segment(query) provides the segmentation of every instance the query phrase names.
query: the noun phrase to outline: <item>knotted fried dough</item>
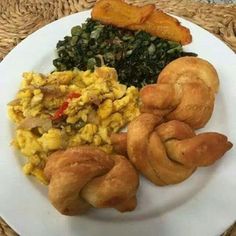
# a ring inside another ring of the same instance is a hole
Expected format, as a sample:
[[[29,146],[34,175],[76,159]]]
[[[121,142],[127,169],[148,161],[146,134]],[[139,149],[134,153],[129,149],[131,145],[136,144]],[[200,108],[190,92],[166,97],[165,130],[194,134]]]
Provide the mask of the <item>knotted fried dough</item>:
[[[127,156],[127,133],[125,132],[121,133],[112,133],[110,137],[111,142],[113,147],[113,149],[115,152],[125,156]]]
[[[112,155],[110,156],[114,163],[114,167],[105,175],[95,178],[88,183],[83,189],[81,193],[82,197],[88,201],[93,207],[98,208],[108,208],[113,207],[122,212],[127,211],[132,211],[136,206],[137,202],[135,194],[137,190],[138,184],[138,177],[132,165],[125,157],[118,155]]]
[[[186,123],[175,120],[163,123],[161,117],[151,114],[143,113],[129,124],[126,139],[126,141],[123,133],[120,140],[117,133],[115,143],[117,152],[121,149],[122,153],[125,145],[127,146],[128,157],[135,167],[147,178],[155,184],[160,186],[179,183],[186,179],[200,166],[207,166],[211,165],[225,154],[228,150],[232,148],[232,144],[227,139],[227,137],[221,134],[213,132],[204,133],[196,135],[193,129],[188,125]]]
[[[183,57],[173,61],[166,66],[160,74],[158,78],[157,84],[147,85],[141,90],[140,95],[142,103],[141,110],[142,112],[151,113],[162,116],[167,120],[179,120],[187,123],[195,129],[203,127],[209,120],[212,114],[214,106],[215,94],[218,90],[219,84],[219,79],[215,68],[208,62],[200,58],[192,57]]]
[[[44,171],[49,183],[49,199],[56,209],[63,214],[68,215],[75,215],[83,213],[92,207],[99,208],[114,208],[122,212],[127,211],[133,211],[137,204],[136,194],[139,184],[139,178],[135,169],[125,157],[117,155],[109,155],[97,148],[89,146],[81,146],[79,147],[70,148],[64,151],[57,151],[50,156]]]

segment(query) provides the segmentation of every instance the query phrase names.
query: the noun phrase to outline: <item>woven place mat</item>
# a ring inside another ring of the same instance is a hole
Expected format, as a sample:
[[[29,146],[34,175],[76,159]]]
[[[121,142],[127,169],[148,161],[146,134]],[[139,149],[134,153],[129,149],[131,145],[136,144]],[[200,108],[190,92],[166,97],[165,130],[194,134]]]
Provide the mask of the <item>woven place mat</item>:
[[[55,1],[51,0],[0,0],[0,60],[15,46],[28,35],[43,26],[61,17],[92,7],[96,0],[59,0]],[[185,0],[127,0],[129,3],[140,4],[155,3],[157,7],[174,14],[185,18],[201,26],[214,34],[226,43],[236,52],[236,4],[211,4]]]
[[[59,0],[55,1],[51,0],[0,0],[0,60],[23,39],[33,32],[45,25],[55,20],[67,15],[91,8],[97,0]],[[150,3],[156,4],[157,8],[163,9],[165,11],[180,16],[197,24],[214,34],[226,43],[230,48],[236,52],[236,4],[211,4],[200,2],[184,0],[127,0],[127,2],[138,5],[142,5]],[[0,217],[0,236],[13,236],[17,235]],[[236,236],[236,225],[234,225],[223,234],[225,236]]]

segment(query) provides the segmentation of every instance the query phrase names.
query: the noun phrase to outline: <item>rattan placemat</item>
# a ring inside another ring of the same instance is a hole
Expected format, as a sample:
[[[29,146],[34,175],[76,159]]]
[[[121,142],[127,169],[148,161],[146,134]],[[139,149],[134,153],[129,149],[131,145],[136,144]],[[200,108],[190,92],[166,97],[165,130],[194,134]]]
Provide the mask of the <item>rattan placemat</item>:
[[[55,1],[49,0],[0,0],[0,58],[2,58],[25,37],[39,28],[63,16],[67,15],[86,9],[91,8],[95,2],[95,0],[59,0]],[[236,4],[211,4],[185,0],[128,0],[128,2],[138,4],[155,3],[158,7],[163,9],[168,12],[181,16],[199,25],[213,33],[220,38],[232,48],[236,53]]]
[[[0,0],[0,60],[23,39],[36,30],[49,23],[64,16],[84,10],[92,7],[97,0],[59,0],[55,1],[51,0]],[[226,43],[230,48],[236,52],[236,4],[211,4],[200,2],[185,0],[127,0],[129,3],[142,5],[149,3],[154,3],[157,7],[162,9],[167,12],[183,17],[201,26],[214,34]],[[0,236],[12,236],[17,235],[0,217]],[[232,226],[223,236],[231,236],[236,235],[234,228],[236,227]]]

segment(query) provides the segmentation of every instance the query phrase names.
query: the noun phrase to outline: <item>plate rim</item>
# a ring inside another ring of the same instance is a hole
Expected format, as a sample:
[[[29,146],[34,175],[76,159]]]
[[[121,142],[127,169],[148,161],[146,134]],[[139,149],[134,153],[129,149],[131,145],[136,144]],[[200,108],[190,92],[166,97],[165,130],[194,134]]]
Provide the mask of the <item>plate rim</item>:
[[[14,57],[14,52],[24,45],[29,39],[30,41],[32,37],[37,37],[33,35],[41,34],[39,33],[42,31],[47,27],[51,26],[55,24],[56,25],[57,23],[69,18],[82,13],[84,14],[87,13],[88,15],[91,10],[87,10],[89,11],[85,11],[73,14],[62,18],[50,23],[36,31],[29,36],[25,39],[20,42],[12,51],[7,54],[0,64],[0,71],[4,69],[4,64],[7,63],[8,60],[11,60],[12,54]],[[180,17],[178,17],[174,16],[177,18],[181,21],[190,23],[190,25],[194,25],[205,31],[215,37],[215,39],[219,40],[219,42],[221,42],[222,47],[224,47],[224,50],[228,51],[234,54],[233,50],[228,47],[223,41],[220,41],[217,37],[206,30],[195,24]],[[5,219],[9,222],[12,220]],[[10,227],[16,228],[14,225]],[[3,83],[1,82],[0,82],[1,85]],[[21,172],[22,176],[24,175]],[[230,221],[229,224],[231,223]],[[1,173],[0,175],[1,177]],[[9,58],[11,59],[8,59]],[[233,153],[232,154],[233,156]]]

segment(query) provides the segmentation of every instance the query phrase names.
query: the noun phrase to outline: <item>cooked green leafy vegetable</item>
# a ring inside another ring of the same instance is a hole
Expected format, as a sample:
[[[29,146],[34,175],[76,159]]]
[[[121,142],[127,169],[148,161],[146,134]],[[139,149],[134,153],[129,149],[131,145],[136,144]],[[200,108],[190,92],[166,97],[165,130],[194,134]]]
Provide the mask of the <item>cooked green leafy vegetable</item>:
[[[58,58],[52,62],[58,71],[70,70],[74,68],[78,68],[82,70],[92,69],[93,70],[95,66],[107,65],[116,69],[118,74],[118,78],[120,82],[129,86],[133,85],[137,87],[141,87],[146,84],[155,83],[157,77],[160,72],[168,63],[177,58],[188,55],[197,55],[193,53],[184,52],[182,46],[178,43],[158,38],[143,31],[134,31],[122,29],[109,25],[105,25],[89,18],[82,26],[74,26],[71,31],[71,36],[67,36],[61,41],[57,42],[57,48]]]

